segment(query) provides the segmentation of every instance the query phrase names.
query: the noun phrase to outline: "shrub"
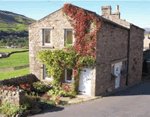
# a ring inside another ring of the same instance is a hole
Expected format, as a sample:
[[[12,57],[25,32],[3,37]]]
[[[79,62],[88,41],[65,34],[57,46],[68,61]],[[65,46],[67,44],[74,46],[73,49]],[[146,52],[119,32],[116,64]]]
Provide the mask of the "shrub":
[[[46,99],[49,100],[50,100],[51,96],[46,93],[41,97]]]
[[[66,91],[66,92],[70,92],[71,91],[71,87],[67,84],[62,84],[62,89]]]
[[[39,100],[39,96],[38,93],[32,92],[28,93],[30,94],[27,93],[25,94],[27,102],[39,101],[37,100]]]
[[[31,89],[31,84],[20,84],[20,88],[26,91],[30,91]]]
[[[12,116],[18,113],[22,110],[25,110],[27,108],[23,106],[21,106],[13,105],[8,102],[3,102],[0,107],[0,114],[7,115],[8,116]]]
[[[40,82],[37,82],[33,83],[33,87],[37,89],[38,91],[43,92],[47,92],[49,89],[47,85],[42,82],[38,81]]]
[[[49,104],[55,106],[55,102],[52,100],[48,100],[44,98],[41,98],[40,101],[41,102]]]

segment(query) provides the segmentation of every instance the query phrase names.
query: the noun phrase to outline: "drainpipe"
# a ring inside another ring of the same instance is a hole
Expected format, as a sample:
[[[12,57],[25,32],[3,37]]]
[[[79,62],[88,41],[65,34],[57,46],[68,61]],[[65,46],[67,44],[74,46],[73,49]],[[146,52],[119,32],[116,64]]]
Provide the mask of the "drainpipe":
[[[127,71],[126,82],[126,86],[128,86],[129,73],[129,58],[130,46],[130,30],[128,30],[128,38],[127,51]]]

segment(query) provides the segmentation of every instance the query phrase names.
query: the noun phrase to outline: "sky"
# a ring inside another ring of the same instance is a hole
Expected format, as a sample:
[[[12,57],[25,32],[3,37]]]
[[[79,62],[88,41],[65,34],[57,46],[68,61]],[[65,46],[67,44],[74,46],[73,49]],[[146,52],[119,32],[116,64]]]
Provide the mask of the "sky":
[[[111,0],[107,1],[107,0],[104,1],[100,0],[95,1],[89,0],[80,0],[82,1],[76,0],[66,0],[68,1],[63,0],[59,1],[61,0],[15,0],[17,1],[11,0],[0,0],[0,10],[4,10],[9,11],[27,16],[36,20],[38,20],[55,11],[60,8],[67,2],[83,8],[86,9],[96,12],[97,14],[101,15],[101,6],[110,5],[111,5],[112,9],[112,14],[115,10],[116,5],[119,5],[119,9],[121,14],[121,19],[123,19],[143,28],[149,27],[150,29],[150,1],[146,0],[144,1],[138,0],[134,1],[136,0],[129,1],[129,0],[124,1],[120,0],[119,1]]]

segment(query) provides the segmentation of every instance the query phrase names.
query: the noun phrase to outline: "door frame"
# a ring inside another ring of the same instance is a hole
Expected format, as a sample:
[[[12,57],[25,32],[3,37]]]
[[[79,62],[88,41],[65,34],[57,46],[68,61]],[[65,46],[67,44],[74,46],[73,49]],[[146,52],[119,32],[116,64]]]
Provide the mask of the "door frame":
[[[120,73],[118,74],[118,76],[116,76],[116,79],[115,79],[115,89],[119,88],[121,84],[121,69],[122,69],[122,62],[118,62],[114,64],[114,75],[117,75],[115,73],[116,72],[116,67],[115,67],[115,64],[120,64],[118,65],[120,67]],[[119,86],[116,87],[116,80],[119,80],[118,84],[119,83]],[[117,78],[118,77],[118,78]]]

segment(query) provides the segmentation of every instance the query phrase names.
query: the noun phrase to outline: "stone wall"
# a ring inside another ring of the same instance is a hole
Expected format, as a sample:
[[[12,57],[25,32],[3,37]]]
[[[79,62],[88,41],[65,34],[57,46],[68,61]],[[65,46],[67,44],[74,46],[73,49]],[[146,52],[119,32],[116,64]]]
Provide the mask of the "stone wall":
[[[1,86],[2,85],[13,86],[11,85],[15,86],[19,86],[21,84],[28,84],[26,83],[33,84],[31,83],[39,81],[36,76],[32,74],[28,74],[28,75],[17,77],[9,79],[7,79],[0,81]]]
[[[25,92],[21,90],[12,91],[8,90],[4,90],[3,88],[0,88],[0,96],[1,104],[3,102],[7,102],[5,101],[9,102],[14,105],[19,105],[17,106],[24,104],[25,98]]]
[[[138,80],[141,81],[142,70],[143,56],[143,44],[144,34],[144,30],[141,29],[133,25],[131,25],[130,28],[130,38],[129,53],[129,75],[128,73],[129,77],[129,83],[131,83]]]
[[[122,61],[122,60],[127,58],[127,54],[128,38],[128,29],[124,28],[120,28],[112,25],[111,24],[103,23],[103,24],[100,31],[98,35],[97,46],[97,60],[96,77],[96,95],[98,95],[105,92],[108,88],[115,89],[115,80],[111,80],[111,64],[114,62],[119,60]],[[121,80],[121,84],[125,84],[123,83],[122,82],[122,78]]]
[[[21,69],[26,68],[30,67],[29,66],[29,63],[28,65],[24,65],[15,67],[3,69],[0,69],[0,72],[12,71]]]
[[[35,76],[41,80],[43,80],[43,66],[41,62],[35,60],[38,52],[42,50],[51,50],[60,49],[64,48],[64,29],[68,29],[69,27],[71,30],[71,26],[69,22],[65,16],[63,16],[62,11],[61,9],[53,13],[40,20],[33,24],[29,27],[29,57],[30,69],[30,73],[37,75]],[[52,43],[51,46],[43,46],[42,33],[42,29],[48,29],[50,28],[51,30]]]

